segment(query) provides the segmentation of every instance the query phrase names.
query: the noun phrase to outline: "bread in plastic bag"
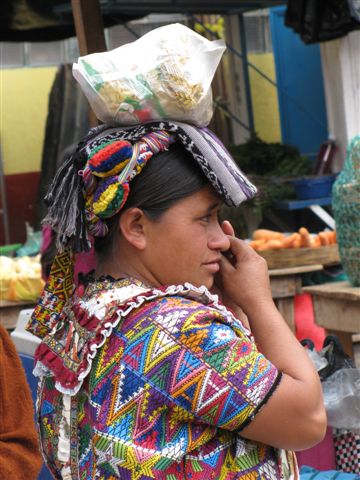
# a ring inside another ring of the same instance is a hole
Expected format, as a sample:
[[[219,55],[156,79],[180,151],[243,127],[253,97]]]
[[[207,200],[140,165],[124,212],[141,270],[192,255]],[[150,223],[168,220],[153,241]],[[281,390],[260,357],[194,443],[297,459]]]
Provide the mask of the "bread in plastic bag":
[[[225,48],[223,40],[210,41],[181,24],[172,24],[155,29],[133,42],[107,52],[96,53],[81,57],[73,66],[73,75],[80,85],[98,119],[105,123],[116,125],[129,125],[164,119],[188,122],[200,127],[208,125],[213,114],[211,84],[212,80]]]

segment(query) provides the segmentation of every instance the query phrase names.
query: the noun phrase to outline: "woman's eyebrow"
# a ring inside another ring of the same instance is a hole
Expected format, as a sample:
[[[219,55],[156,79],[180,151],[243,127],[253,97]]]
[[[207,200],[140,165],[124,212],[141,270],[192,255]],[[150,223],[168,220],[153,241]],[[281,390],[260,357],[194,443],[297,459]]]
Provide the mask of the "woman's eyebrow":
[[[222,202],[217,202],[209,206],[208,210],[206,211],[209,213],[210,213],[215,209],[220,207],[221,203]]]

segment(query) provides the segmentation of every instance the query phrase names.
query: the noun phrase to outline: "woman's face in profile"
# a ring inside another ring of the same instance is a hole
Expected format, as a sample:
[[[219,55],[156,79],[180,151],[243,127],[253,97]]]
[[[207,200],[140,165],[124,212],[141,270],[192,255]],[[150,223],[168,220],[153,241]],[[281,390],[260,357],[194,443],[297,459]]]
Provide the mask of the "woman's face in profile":
[[[220,270],[219,261],[222,251],[226,251],[230,246],[228,238],[223,232],[219,223],[218,216],[222,202],[220,198],[211,187],[206,186],[194,194],[179,201],[156,221],[149,221],[147,230],[146,267],[157,281],[161,285],[180,284],[189,282],[196,286],[205,285],[208,289],[213,286],[215,274]]]

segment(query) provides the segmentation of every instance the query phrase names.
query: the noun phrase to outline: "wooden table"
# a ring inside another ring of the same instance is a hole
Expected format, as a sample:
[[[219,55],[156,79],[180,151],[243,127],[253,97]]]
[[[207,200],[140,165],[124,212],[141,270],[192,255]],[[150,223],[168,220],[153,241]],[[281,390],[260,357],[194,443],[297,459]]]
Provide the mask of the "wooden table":
[[[314,286],[304,287],[302,291],[312,294],[314,306],[315,322],[326,329],[327,333],[332,333],[338,336],[346,353],[354,358],[353,343],[352,335],[360,333],[360,287],[354,287],[345,281],[322,284]]]
[[[269,270],[270,278],[270,282],[273,298],[278,309],[293,332],[295,333],[294,299],[295,295],[301,293],[302,289],[302,283],[301,274],[306,273],[313,272],[322,270],[324,266],[320,265],[302,266]]]
[[[24,309],[33,307],[35,306],[34,302],[24,301],[12,302],[10,301],[0,300],[0,324],[8,330],[14,330],[16,325],[20,311]]]

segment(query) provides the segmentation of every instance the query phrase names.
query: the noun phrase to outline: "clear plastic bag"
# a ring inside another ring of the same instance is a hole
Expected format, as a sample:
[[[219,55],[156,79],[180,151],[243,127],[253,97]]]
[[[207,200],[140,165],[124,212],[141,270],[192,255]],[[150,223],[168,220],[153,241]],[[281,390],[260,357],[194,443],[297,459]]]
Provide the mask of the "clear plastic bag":
[[[327,412],[328,420],[328,424],[334,428],[343,429],[349,429],[352,431],[360,432],[360,370],[356,368],[343,368],[335,372],[322,383],[325,407]]]
[[[307,348],[307,352],[319,374],[322,385],[324,399],[324,403],[328,419],[328,424],[334,428],[344,430],[349,430],[360,433],[360,370],[355,367],[355,363],[345,352],[337,336],[333,335],[329,335],[325,338],[322,350],[318,353],[314,348],[314,344],[311,339],[305,339],[301,341],[302,345]]]
[[[89,101],[96,115],[101,121],[115,125],[128,125],[164,119],[182,121],[205,127],[210,122],[213,112],[211,82],[226,46],[222,40],[210,41],[181,24],[171,24],[154,30],[135,41],[108,52],[97,53],[81,57],[73,66],[73,74]]]
[[[33,227],[26,221],[26,241],[16,252],[16,257],[30,256],[37,255],[40,251],[41,244],[42,240],[42,231],[37,231],[35,232]]]
[[[312,361],[315,367],[318,372],[320,371],[328,365],[328,363],[327,359],[314,349],[315,350],[307,349],[306,348],[307,353]]]

